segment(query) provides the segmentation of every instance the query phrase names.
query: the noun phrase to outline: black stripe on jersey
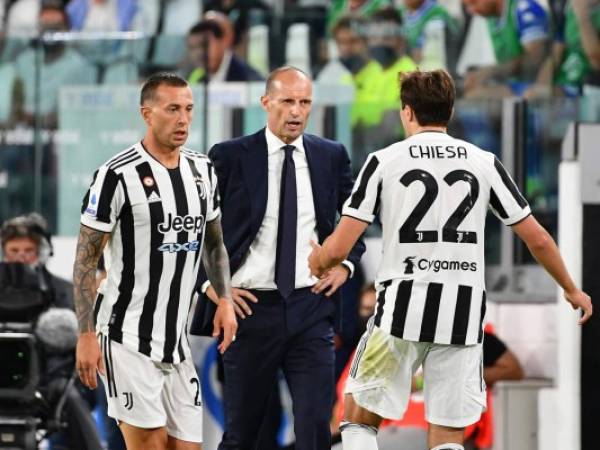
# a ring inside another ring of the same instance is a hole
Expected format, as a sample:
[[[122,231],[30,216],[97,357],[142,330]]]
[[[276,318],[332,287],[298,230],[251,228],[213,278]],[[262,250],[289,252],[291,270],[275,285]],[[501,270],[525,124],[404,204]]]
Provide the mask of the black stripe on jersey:
[[[114,165],[112,169],[115,170],[130,163],[138,160],[143,158],[138,154],[137,154],[133,156],[115,165]]]
[[[107,165],[110,169],[112,165],[121,161],[132,155],[136,152],[135,147],[133,147],[123,153],[122,153],[115,156],[107,162]]]
[[[485,290],[482,294],[482,300],[480,317],[479,324],[478,343],[484,342],[483,341],[483,326],[482,326],[486,311],[486,294]]]
[[[396,298],[394,311],[392,319],[391,334],[402,339],[403,336],[409,303],[410,301],[413,283],[413,280],[403,280],[399,283]]]
[[[517,187],[512,180],[506,171],[504,167],[496,157],[494,160],[494,165],[502,180],[504,184],[510,192],[517,203],[521,208],[525,208],[528,204],[524,197],[522,196]]]
[[[214,190],[213,203],[213,211],[220,207],[220,201],[219,192],[218,188]],[[207,165],[208,167],[209,180],[210,182],[211,192],[212,194],[213,177],[214,167],[212,163],[208,161]]]
[[[94,322],[94,326],[97,322],[97,318],[100,308],[103,298],[103,294],[98,294],[98,295],[95,301],[93,314]]]
[[[465,345],[466,340],[471,302],[472,291],[472,287],[463,285],[458,286],[457,300],[455,310],[454,318],[451,341],[451,344],[460,345]]]
[[[420,335],[419,342],[432,342],[434,341],[438,317],[443,284],[440,283],[430,282],[427,291]]]
[[[366,196],[366,192],[370,179],[377,168],[379,164],[378,160],[374,155],[369,161],[362,174],[360,180],[359,185],[356,191],[352,194],[349,206],[354,209],[358,209]]]
[[[104,181],[100,192],[96,216],[97,220],[104,223],[110,223],[111,205],[119,180],[119,176],[112,170],[108,170],[105,175]]]
[[[200,184],[202,178],[194,162],[191,158],[185,158],[188,162],[191,171],[195,179],[197,180],[195,184],[197,189],[200,206],[200,213],[205,219],[207,215],[207,199],[209,194],[208,192],[204,192]],[[203,242],[203,231],[201,231],[196,235],[196,240],[199,242]],[[194,258],[194,267],[195,267],[201,252],[197,251]],[[211,173],[209,169],[209,178]]]
[[[138,326],[138,334],[139,340],[138,351],[150,357],[151,353],[152,330],[154,325],[153,321],[158,299],[159,284],[163,267],[163,253],[157,250],[163,242],[163,235],[159,232],[158,225],[164,222],[164,215],[162,202],[158,201],[148,202],[150,218],[150,252],[148,272],[149,274],[149,283],[148,290],[144,299],[142,312]],[[160,192],[150,165],[147,161],[135,166],[146,195],[147,199],[153,192],[160,197]],[[154,180],[150,187],[143,181],[147,178]]]
[[[87,206],[89,203],[90,189],[88,189],[83,199],[82,204],[81,210],[81,214],[83,214],[87,208]],[[92,186],[96,181],[99,170],[96,170],[93,175],[93,176],[91,184]]]
[[[120,228],[122,243],[122,269],[118,289],[119,293],[117,300],[113,306],[111,316],[109,322],[109,337],[117,342],[122,343],[122,328],[126,311],[132,299],[132,294],[135,282],[135,233],[133,212],[129,197],[125,188],[124,190],[125,200],[120,215]],[[120,176],[120,181],[124,185],[124,180]]]
[[[501,218],[506,219],[508,218],[508,215],[502,204],[496,194],[492,187],[491,189],[490,187],[490,204],[492,208],[496,211]]]
[[[177,333],[177,320],[180,295],[181,279],[187,256],[187,252],[177,252],[175,269],[170,288],[168,305],[167,305],[165,325],[165,339],[163,355],[163,362],[168,363],[173,363],[173,354],[175,350],[178,338]],[[180,169],[168,170],[174,193],[177,215],[184,218],[188,213],[188,205],[186,193],[181,175]],[[184,244],[188,242],[188,233],[185,229],[177,234],[177,243]]]
[[[378,215],[380,207],[381,199],[382,183],[380,182],[377,187],[377,196],[373,210],[372,214],[375,216]]]
[[[384,310],[385,300],[385,296],[387,289],[391,283],[391,279],[382,283],[384,288],[379,294],[377,298],[377,307],[374,321],[376,326],[380,326]]]

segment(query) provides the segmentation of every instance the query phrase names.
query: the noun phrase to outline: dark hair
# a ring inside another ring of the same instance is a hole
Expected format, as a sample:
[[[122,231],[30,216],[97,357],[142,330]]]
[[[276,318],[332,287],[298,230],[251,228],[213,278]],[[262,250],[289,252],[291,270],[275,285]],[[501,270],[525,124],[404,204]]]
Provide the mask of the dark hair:
[[[164,84],[173,87],[184,87],[188,86],[188,82],[177,74],[169,72],[159,72],[152,75],[147,79],[142,88],[140,98],[140,105],[144,105],[146,101],[153,100],[158,87]]]
[[[224,31],[221,26],[217,21],[209,19],[205,19],[197,23],[189,30],[188,35],[200,34],[207,32],[211,33],[216,39],[222,39],[224,35]]]
[[[279,75],[285,72],[291,71],[295,71],[305,76],[309,81],[311,78],[307,73],[300,69],[296,67],[289,65],[285,65],[275,69],[269,74],[265,84],[265,94],[269,94],[272,89],[272,85]]]
[[[406,105],[410,106],[415,113],[419,125],[424,126],[429,125],[446,126],[451,117],[455,98],[455,85],[450,75],[444,70],[429,71],[418,71],[402,73],[399,74],[400,91],[400,97],[403,108]]]
[[[342,16],[332,25],[331,30],[331,35],[334,36],[340,31],[345,29],[349,29],[353,31],[358,36],[363,39],[365,38],[365,26],[367,22],[361,17],[350,14],[347,14]]]
[[[403,19],[401,14],[396,8],[392,7],[385,7],[374,12],[371,16],[370,21],[375,23],[386,22],[393,22],[399,25],[403,25]]]

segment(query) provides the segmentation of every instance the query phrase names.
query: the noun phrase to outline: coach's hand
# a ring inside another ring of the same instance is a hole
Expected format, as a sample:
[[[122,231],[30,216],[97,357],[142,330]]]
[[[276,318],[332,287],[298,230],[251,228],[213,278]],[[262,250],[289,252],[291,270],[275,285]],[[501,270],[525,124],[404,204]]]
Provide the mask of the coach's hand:
[[[233,305],[236,314],[242,319],[246,318],[246,316],[252,315],[252,310],[249,305],[248,302],[258,303],[258,299],[250,292],[244,289],[236,288],[231,288],[232,293]],[[206,291],[206,294],[212,302],[218,305],[219,301],[218,296],[212,286],[209,286]]]
[[[95,332],[86,332],[79,335],[76,350],[76,368],[81,382],[86,386],[94,390],[97,386],[97,371],[104,375],[105,371],[100,348]]]
[[[325,290],[325,296],[329,297],[334,294],[341,285],[345,283],[349,276],[349,269],[341,263],[340,265],[335,266],[324,273],[319,280],[310,290],[314,293],[321,293]]]
[[[581,308],[583,315],[578,322],[580,325],[586,322],[591,316],[593,312],[593,308],[590,296],[584,292],[579,289],[575,289],[571,292],[564,291],[565,299],[570,303],[573,309]]]
[[[225,352],[229,346],[235,339],[238,325],[236,319],[232,301],[226,298],[221,298],[218,304],[213,323],[213,337],[219,337],[222,331],[223,335],[223,339],[218,348],[221,354]]]

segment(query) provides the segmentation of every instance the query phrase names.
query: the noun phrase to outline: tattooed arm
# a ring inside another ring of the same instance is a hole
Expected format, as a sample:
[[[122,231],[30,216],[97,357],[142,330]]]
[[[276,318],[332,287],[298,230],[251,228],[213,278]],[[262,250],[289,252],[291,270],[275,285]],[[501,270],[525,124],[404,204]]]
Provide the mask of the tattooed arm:
[[[203,260],[208,278],[210,280],[213,300],[218,304],[213,323],[213,336],[219,336],[223,330],[223,339],[219,346],[219,350],[223,353],[235,338],[235,334],[237,330],[237,323],[231,295],[231,285],[229,263],[227,252],[223,242],[223,237],[220,219],[218,218],[207,223],[206,227],[203,256]]]
[[[96,387],[96,370],[103,370],[102,358],[98,342],[95,333],[95,327],[93,315],[96,287],[95,277],[99,258],[109,238],[109,234],[81,225],[77,247],[73,273],[75,307],[78,319],[80,333],[77,344],[77,359],[76,366],[81,380],[83,384],[93,389]]]

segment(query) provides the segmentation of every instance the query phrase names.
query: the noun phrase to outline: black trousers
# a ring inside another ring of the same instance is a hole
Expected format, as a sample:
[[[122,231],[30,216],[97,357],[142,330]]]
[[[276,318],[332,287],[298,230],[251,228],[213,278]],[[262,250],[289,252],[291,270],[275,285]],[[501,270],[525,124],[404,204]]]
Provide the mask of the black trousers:
[[[275,291],[252,291],[258,299],[258,304],[250,304],[254,314],[240,321],[236,340],[224,354],[225,385],[224,390],[225,418],[225,430],[219,450],[258,450],[257,438],[262,423],[268,410],[273,390],[276,386],[278,368],[282,369],[292,397],[296,443],[295,450],[331,450],[329,423],[332,409],[334,385],[333,302],[322,295],[313,294],[309,288],[295,290],[289,298],[284,299]]]

